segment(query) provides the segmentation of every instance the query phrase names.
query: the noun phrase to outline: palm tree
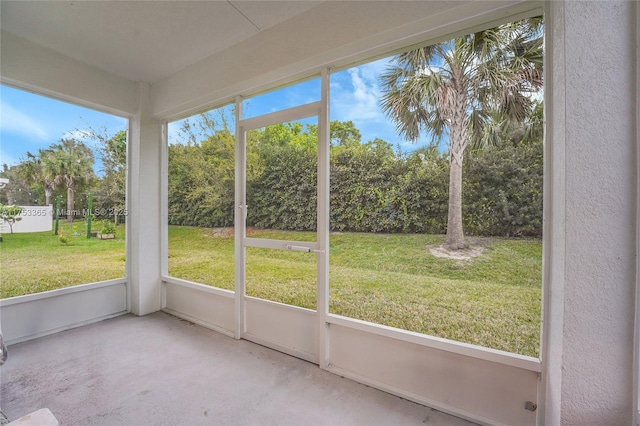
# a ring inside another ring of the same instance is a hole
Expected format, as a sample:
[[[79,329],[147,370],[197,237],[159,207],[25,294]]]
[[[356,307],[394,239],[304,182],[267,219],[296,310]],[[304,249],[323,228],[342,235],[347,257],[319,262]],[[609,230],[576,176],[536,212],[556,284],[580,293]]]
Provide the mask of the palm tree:
[[[45,194],[45,205],[49,205],[51,202],[51,196],[56,187],[56,173],[53,166],[51,157],[53,153],[51,150],[39,149],[37,156],[29,152],[26,153],[27,159],[23,161],[20,170],[23,175],[23,178],[29,182],[34,183],[42,184]]]
[[[89,180],[94,176],[92,166],[93,166],[94,158],[92,151],[83,143],[72,139],[61,139],[59,144],[53,144],[51,147],[51,154],[49,157],[52,169],[56,171],[56,184],[64,182],[67,188],[67,200],[68,222],[72,224],[73,220],[75,203],[74,201],[75,185],[79,182],[85,182]]]
[[[381,100],[382,109],[395,121],[398,133],[415,142],[423,131],[431,135],[435,143],[446,139],[449,152],[450,173],[448,218],[445,248],[451,250],[465,248],[462,220],[462,167],[465,150],[471,143],[480,145],[492,142],[495,129],[513,122],[522,122],[527,117],[532,101],[531,93],[537,93],[542,86],[542,52],[541,17],[508,24],[410,51],[396,56],[381,78],[384,94]]]

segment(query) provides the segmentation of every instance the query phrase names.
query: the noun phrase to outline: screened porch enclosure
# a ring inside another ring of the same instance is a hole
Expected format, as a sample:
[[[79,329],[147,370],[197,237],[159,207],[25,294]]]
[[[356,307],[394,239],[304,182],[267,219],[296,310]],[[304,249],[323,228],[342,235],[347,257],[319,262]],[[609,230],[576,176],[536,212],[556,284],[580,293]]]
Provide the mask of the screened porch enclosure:
[[[36,2],[2,1],[2,18],[0,83],[128,118],[127,168],[126,277],[0,300],[1,326],[11,354],[1,373],[13,380],[1,390],[15,414],[29,406],[15,402],[28,397],[18,378],[37,357],[48,342],[65,341],[55,352],[69,358],[100,349],[100,334],[115,345],[121,327],[131,323],[133,340],[124,341],[123,368],[135,370],[144,365],[144,351],[166,350],[167,366],[146,372],[157,380],[171,377],[171,352],[151,330],[171,329],[177,352],[187,364],[192,357],[204,374],[180,368],[178,375],[189,377],[214,400],[223,359],[205,357],[207,352],[242,347],[299,374],[301,370],[312,380],[292,383],[266,379],[264,393],[272,387],[286,396],[300,386],[301,393],[318,402],[334,396],[333,381],[340,376],[351,379],[342,392],[364,392],[354,411],[334,401],[308,414],[319,423],[360,423],[372,417],[362,416],[371,402],[395,396],[379,419],[412,422],[424,414],[423,406],[439,410],[464,420],[442,417],[442,424],[540,425],[567,424],[627,424],[637,420],[638,395],[637,274],[637,218],[637,42],[638,7],[636,2],[544,2],[532,1],[406,2]],[[331,72],[411,48],[519,19],[543,15],[545,22],[545,146],[541,357],[531,357],[417,333],[331,313],[329,279],[329,101]],[[169,123],[227,104],[235,107],[234,245],[233,272],[226,263],[224,277],[229,288],[217,288],[173,275],[169,263],[168,159]],[[317,128],[315,175],[315,228],[306,239],[259,238],[247,232],[246,219],[252,209],[246,184],[251,131],[309,118]],[[254,284],[263,278],[255,266],[291,256],[304,257],[301,279],[314,295],[304,307],[258,293]],[[319,97],[292,109],[243,116],[244,99],[311,78],[320,80]],[[203,400],[188,417],[175,417],[208,423],[218,410],[220,423],[275,422],[304,418],[303,405],[293,413],[248,411],[240,403],[234,411]],[[170,393],[147,391],[134,380],[126,391],[151,405],[190,397],[191,387]],[[68,390],[77,395],[78,408],[89,398],[79,388],[93,383],[84,379],[63,390],[46,380],[54,394],[32,396],[39,405],[52,404]],[[133,419],[154,424],[160,418],[118,417],[119,408],[131,414],[135,408],[127,403],[103,410],[112,423]],[[224,381],[239,381],[236,397],[251,378],[241,373]],[[109,400],[110,387],[96,382],[102,391],[90,397]],[[67,418],[74,422],[101,422],[90,415]],[[596,100],[590,108],[583,108],[586,95]],[[362,391],[361,383],[386,393]],[[135,340],[151,344],[139,352]],[[602,76],[602,63],[612,67],[609,74]],[[595,57],[599,60],[585,63],[583,57]]]

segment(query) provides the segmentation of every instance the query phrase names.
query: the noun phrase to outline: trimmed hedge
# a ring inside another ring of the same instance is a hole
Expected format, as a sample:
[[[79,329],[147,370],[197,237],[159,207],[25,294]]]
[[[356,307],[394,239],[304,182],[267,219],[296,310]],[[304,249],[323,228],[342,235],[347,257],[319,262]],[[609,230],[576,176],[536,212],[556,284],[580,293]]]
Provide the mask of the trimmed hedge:
[[[364,144],[353,142],[333,147],[331,152],[330,197],[330,226],[333,231],[440,234],[446,231],[448,192],[448,158],[434,148],[417,150],[407,155],[398,154],[385,141],[378,140]],[[463,175],[463,221],[466,234],[493,236],[542,236],[542,143],[506,143],[466,154]],[[254,141],[248,149],[247,224],[259,228],[308,231],[316,229],[317,179],[316,150],[307,143],[300,143],[300,129],[294,129],[297,142],[291,143],[278,139],[277,143],[260,144],[260,134],[253,135]],[[230,134],[223,138],[213,137],[201,145],[173,145],[169,147],[169,224],[209,227],[232,226],[234,209],[233,148]]]

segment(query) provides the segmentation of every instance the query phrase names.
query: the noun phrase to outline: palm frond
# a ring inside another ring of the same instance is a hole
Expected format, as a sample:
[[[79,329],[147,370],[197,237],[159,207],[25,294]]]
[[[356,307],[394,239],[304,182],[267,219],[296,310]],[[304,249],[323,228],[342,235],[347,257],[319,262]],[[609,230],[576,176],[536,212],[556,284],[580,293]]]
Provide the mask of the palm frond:
[[[422,131],[438,137],[451,132],[452,116],[456,116],[455,124],[469,126],[463,133],[457,130],[456,134],[467,134],[475,147],[491,144],[510,131],[508,127],[520,126],[530,116],[533,102],[531,95],[537,93],[542,86],[542,18],[533,18],[503,25],[398,55],[380,79],[384,94],[381,100],[381,107],[395,123],[398,132],[410,140],[417,140]],[[460,110],[466,111],[466,119],[460,120]]]

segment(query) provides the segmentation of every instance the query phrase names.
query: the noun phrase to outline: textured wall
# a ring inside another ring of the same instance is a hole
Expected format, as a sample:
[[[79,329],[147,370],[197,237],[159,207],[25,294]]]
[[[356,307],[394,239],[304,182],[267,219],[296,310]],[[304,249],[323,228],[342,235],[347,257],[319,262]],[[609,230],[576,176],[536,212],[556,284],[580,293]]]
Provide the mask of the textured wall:
[[[566,82],[565,119],[566,178],[565,197],[565,251],[564,310],[562,363],[561,421],[567,425],[630,425],[632,417],[632,382],[635,281],[636,172],[635,99],[636,87],[635,2],[581,2],[564,3],[565,34],[564,45]]]

